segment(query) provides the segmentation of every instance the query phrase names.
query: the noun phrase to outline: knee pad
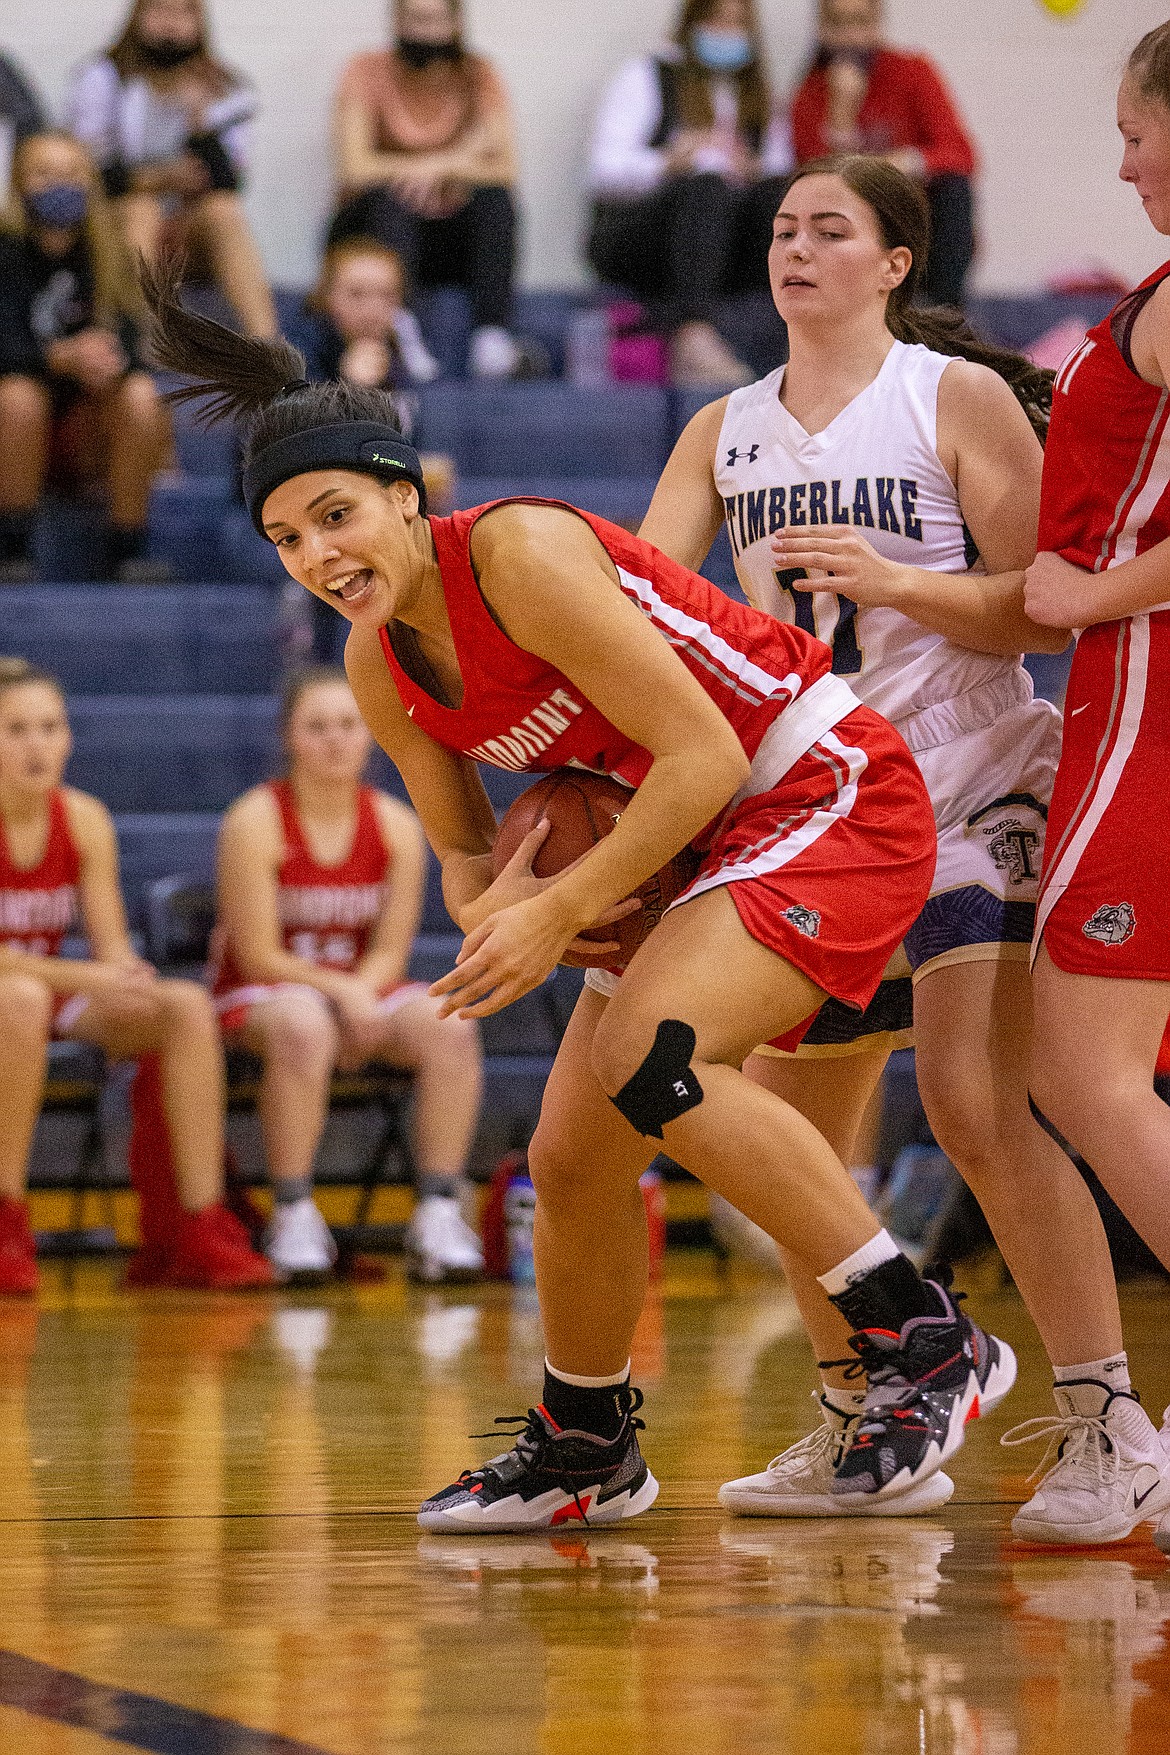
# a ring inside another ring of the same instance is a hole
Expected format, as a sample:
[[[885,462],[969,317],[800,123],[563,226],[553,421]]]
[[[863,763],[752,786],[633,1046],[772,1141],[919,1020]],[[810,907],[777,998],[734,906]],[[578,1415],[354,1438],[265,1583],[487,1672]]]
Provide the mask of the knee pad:
[[[696,1033],[687,1023],[668,1018],[659,1024],[653,1046],[641,1065],[611,1101],[628,1122],[642,1135],[662,1139],[664,1123],[678,1118],[702,1102],[704,1093],[690,1062],[696,1045]]]

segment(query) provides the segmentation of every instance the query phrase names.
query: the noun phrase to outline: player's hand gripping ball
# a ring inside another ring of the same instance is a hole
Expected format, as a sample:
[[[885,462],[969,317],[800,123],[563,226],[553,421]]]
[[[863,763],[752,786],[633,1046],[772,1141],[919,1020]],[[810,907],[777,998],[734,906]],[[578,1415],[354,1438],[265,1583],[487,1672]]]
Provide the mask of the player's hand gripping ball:
[[[606,777],[571,768],[554,772],[527,789],[510,807],[500,824],[492,852],[493,876],[498,877],[526,835],[547,818],[551,829],[532,862],[533,875],[543,878],[556,875],[599,843],[615,827],[632,796],[629,789]],[[698,862],[691,850],[685,848],[634,892],[643,906],[614,924],[584,930],[578,937],[618,944],[619,949],[595,957],[570,951],[563,961],[578,966],[625,966],[659,921],[669,905],[694,878]]]

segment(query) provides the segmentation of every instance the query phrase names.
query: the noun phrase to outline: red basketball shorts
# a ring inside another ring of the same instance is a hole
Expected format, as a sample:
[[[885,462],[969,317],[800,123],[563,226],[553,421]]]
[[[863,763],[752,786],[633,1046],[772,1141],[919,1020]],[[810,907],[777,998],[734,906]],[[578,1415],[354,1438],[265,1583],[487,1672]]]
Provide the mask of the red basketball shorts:
[[[320,995],[316,989],[293,982],[270,984],[252,983],[214,994],[213,1002],[223,1033],[230,1035],[242,1030],[247,1023],[254,1007],[265,1003],[283,994],[298,992]],[[428,983],[406,980],[392,985],[383,991],[379,998],[377,1009],[381,1015],[388,1016],[428,993]]]
[[[1170,867],[1170,610],[1097,626],[1082,633],[1074,658],[1065,705],[1063,744],[1047,828],[1034,949],[1043,941],[1055,965],[1066,972],[1119,978],[1170,980],[1170,910],[1167,906],[1167,872]]]
[[[726,885],[747,932],[844,1004],[861,1010],[872,999],[888,963],[927,900],[935,867],[938,831],[921,772],[897,731],[873,710],[860,706],[820,738],[770,790],[749,797],[724,817],[691,885],[672,905],[677,908],[704,891]],[[614,977],[591,969],[586,984],[604,993],[614,991]],[[797,1046],[812,1018],[776,1042],[783,1049]]]

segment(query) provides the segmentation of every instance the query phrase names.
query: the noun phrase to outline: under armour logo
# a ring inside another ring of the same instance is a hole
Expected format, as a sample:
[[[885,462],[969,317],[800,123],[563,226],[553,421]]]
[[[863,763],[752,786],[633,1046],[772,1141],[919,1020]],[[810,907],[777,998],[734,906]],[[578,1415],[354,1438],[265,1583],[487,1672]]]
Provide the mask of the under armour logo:
[[[741,451],[738,447],[734,446],[729,449],[727,455],[727,467],[733,467],[741,458],[750,464],[756,461],[760,448],[759,443],[753,443],[749,449]]]

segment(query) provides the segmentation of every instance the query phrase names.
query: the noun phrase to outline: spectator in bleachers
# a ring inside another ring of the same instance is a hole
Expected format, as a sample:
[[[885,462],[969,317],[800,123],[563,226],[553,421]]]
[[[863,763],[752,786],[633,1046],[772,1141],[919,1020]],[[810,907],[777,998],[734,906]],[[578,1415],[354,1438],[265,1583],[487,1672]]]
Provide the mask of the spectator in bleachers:
[[[68,105],[70,128],[91,150],[100,167],[108,195],[115,199],[129,249],[152,260],[163,246],[207,263],[247,333],[269,337],[277,332],[277,318],[263,265],[240,195],[247,168],[255,97],[252,87],[212,55],[202,0],[135,0],[122,31],[107,52],[84,66],[75,78]]]
[[[308,378],[313,381],[340,381],[394,391],[406,432],[418,412],[410,389],[438,377],[441,368],[426,346],[416,315],[406,305],[405,271],[398,253],[374,239],[356,237],[328,246],[317,285],[306,299],[301,321],[290,328],[289,338],[305,355]],[[421,460],[430,508],[442,514],[451,510],[456,482],[453,459],[441,453],[426,453]],[[307,607],[312,623],[312,648],[315,658],[328,662],[338,648],[339,620],[330,606],[313,599]]]
[[[292,678],[283,697],[281,723],[288,764],[287,777],[250,790],[227,811],[220,840],[218,944],[213,960],[216,1003],[227,1038],[259,1055],[265,1063],[258,1103],[276,1205],[265,1248],[277,1272],[289,1276],[327,1273],[337,1252],[312,1195],[314,1158],[324,1128],[332,1072],[379,1059],[415,1072],[413,1129],[420,1181],[406,1245],[412,1274],[425,1282],[474,1277],[483,1269],[478,1240],[461,1215],[465,1165],[478,1120],[482,1075],[477,1025],[439,1014],[439,1001],[406,975],[424,900],[427,850],[419,823],[406,805],[362,782],[372,743],[342,670],[313,666]]]
[[[158,566],[145,559],[149,488],[170,450],[170,423],[150,375],[143,368],[136,326],[137,286],[93,164],[86,150],[66,134],[51,132],[27,137],[15,154],[13,199],[0,236],[0,580],[14,582],[33,577],[30,545],[35,514],[46,486],[74,488],[105,482],[110,516],[108,571],[111,578],[140,579],[159,576]]]
[[[792,121],[795,150],[800,164],[841,152],[880,155],[923,185],[931,210],[931,246],[922,290],[929,303],[959,306],[974,250],[972,182],[976,167],[976,153],[942,73],[927,57],[894,49],[883,40],[883,0],[820,0],[818,47],[812,64],[794,100]]]
[[[397,252],[373,238],[352,237],[328,247],[317,285],[304,303],[308,323],[292,338],[305,354],[312,380],[343,380],[364,386],[397,390],[431,381],[440,375],[440,365],[428,350],[416,315],[407,307],[404,266]]]
[[[649,305],[652,319],[671,331],[674,382],[701,386],[746,383],[754,374],[733,353],[713,323],[719,296],[767,288],[767,251],[782,175],[792,164],[789,134],[770,94],[754,0],[684,0],[672,43],[658,54],[627,61],[610,84],[596,120],[591,154],[591,185],[594,201],[588,257],[601,279],[630,290]]]
[[[61,784],[71,745],[65,701],[56,680],[18,657],[0,660],[0,1293],[33,1293],[38,1280],[25,1199],[28,1158],[41,1101],[49,1041],[67,1039],[94,1044],[112,1058],[158,1057],[162,1121],[169,1138],[177,1195],[174,1232],[134,1283],[246,1288],[272,1283],[269,1265],[251,1249],[243,1229],[222,1205],[224,1082],[222,1050],[207,994],[195,983],[160,979],[132,948],[119,884],[117,843],[109,813],[98,800]],[[64,940],[78,925],[78,914],[92,953],[85,960],[62,956]]]
[[[470,295],[473,322],[469,367],[475,377],[506,378],[525,368],[524,350],[511,331],[515,261],[517,164],[509,95],[491,62],[465,48],[459,0],[394,0],[394,46],[355,56],[346,67],[335,102],[335,134],[340,205],[328,232],[331,245],[354,236],[374,237],[398,253],[414,286],[463,285]]]

